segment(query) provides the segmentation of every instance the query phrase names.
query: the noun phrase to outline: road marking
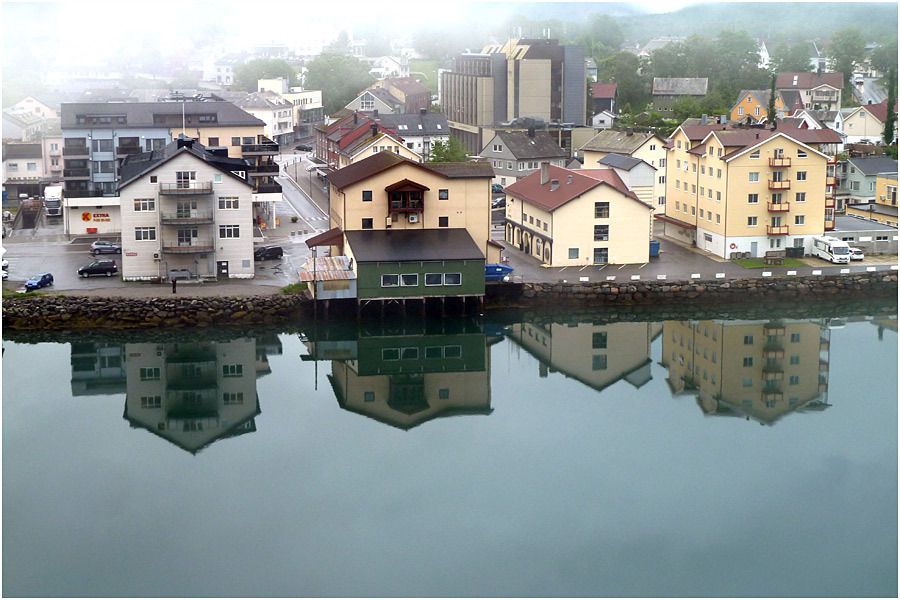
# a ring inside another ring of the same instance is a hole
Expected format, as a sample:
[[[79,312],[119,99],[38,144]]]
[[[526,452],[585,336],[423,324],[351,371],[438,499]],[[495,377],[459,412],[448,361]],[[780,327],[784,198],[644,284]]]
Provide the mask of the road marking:
[[[693,273],[695,274],[691,274],[691,279],[699,279],[701,276],[701,274]]]
[[[605,266],[609,266],[607,265],[605,265],[603,266],[598,269],[597,268],[598,272],[601,271],[607,267]]]
[[[719,279],[725,278],[725,273],[716,273],[715,276],[718,280]]]
[[[770,277],[772,276],[772,272],[765,271],[761,273],[762,277]]]
[[[795,270],[790,270],[786,272],[786,275],[797,275],[797,271]]]
[[[609,281],[614,281],[616,280],[616,276],[606,276],[606,280]]]
[[[582,276],[578,278],[580,282],[589,282],[590,280],[588,276]]]
[[[561,273],[567,269],[567,267],[564,267],[560,268],[560,273]]]
[[[876,267],[874,266],[870,266],[866,267],[866,269],[867,272],[874,272],[876,271]]]
[[[641,279],[640,275],[631,275],[631,280],[634,281],[639,280]]]
[[[646,263],[642,264],[639,268],[639,270],[644,268],[649,263]]]
[[[666,280],[667,276],[664,274],[659,274],[655,277],[657,277],[657,280]]]
[[[891,265],[890,268],[892,270],[898,270],[898,265]]]
[[[580,270],[579,268],[579,271],[582,271],[589,267],[589,265],[587,265],[583,266]]]
[[[840,269],[840,271],[841,274],[848,274],[850,273],[850,269],[848,268],[844,268]]]
[[[816,269],[812,270],[812,275],[822,275],[822,270],[820,269]]]
[[[628,266],[624,264],[622,265],[617,269],[619,270],[623,269],[626,266]]]

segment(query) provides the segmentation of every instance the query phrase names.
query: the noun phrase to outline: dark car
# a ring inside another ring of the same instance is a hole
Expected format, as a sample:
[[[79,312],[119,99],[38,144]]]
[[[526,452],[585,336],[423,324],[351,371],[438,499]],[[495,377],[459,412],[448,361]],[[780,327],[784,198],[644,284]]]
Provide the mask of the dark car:
[[[94,255],[105,253],[111,253],[116,254],[121,253],[121,245],[109,241],[97,240],[91,244],[91,253]]]
[[[53,284],[53,276],[49,273],[41,273],[26,281],[24,285],[25,289],[29,291],[39,289]]]
[[[308,152],[313,150],[312,146],[307,144],[299,144],[295,146],[295,150],[300,151],[304,151]]]
[[[506,198],[504,197],[500,197],[493,200],[491,205],[492,209],[504,208],[506,205]]]
[[[259,261],[279,259],[283,257],[283,248],[279,246],[273,246],[269,247],[263,247],[257,248],[254,252],[254,260]]]
[[[492,193],[497,194],[499,194],[504,193],[504,189],[502,185],[497,183],[493,183],[492,186]]]
[[[100,260],[95,260],[89,264],[79,268],[77,272],[81,277],[86,278],[92,275],[104,275],[108,277],[119,272],[118,271],[117,263],[113,260],[104,259]]]

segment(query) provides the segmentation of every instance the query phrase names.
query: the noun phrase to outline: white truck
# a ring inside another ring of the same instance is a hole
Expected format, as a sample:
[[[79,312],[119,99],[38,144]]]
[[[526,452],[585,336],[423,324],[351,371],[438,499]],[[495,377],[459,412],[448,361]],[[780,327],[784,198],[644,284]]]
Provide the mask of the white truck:
[[[847,243],[837,238],[828,236],[817,236],[813,238],[811,254],[835,264],[849,264],[850,260],[850,249]]]
[[[63,190],[62,186],[47,186],[44,191],[44,201],[43,201],[45,212],[48,217],[57,217],[62,216],[62,198]]]

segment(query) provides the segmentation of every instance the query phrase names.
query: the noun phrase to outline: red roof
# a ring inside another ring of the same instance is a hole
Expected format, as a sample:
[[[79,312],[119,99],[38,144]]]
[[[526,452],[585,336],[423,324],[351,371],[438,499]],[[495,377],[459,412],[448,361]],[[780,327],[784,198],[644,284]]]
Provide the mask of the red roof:
[[[593,83],[591,86],[591,90],[592,98],[598,99],[599,98],[615,98],[617,87],[617,83]]]
[[[825,73],[819,74],[811,72],[788,72],[784,73],[779,73],[776,80],[776,89],[812,89],[823,85],[829,85],[839,90],[843,88],[843,74],[836,72]],[[794,81],[795,76],[797,81],[795,85]]]
[[[547,183],[541,184],[541,173],[540,169],[505,188],[507,194],[516,197],[545,210],[552,212],[572,200],[601,185],[608,185],[622,194],[646,206],[624,183],[614,170],[608,169],[572,170],[554,166],[548,166],[549,176]],[[553,181],[558,182],[558,187],[551,191]]]
[[[871,104],[862,106],[883,124],[887,119],[887,99],[877,104]],[[895,104],[894,109],[895,116],[897,113],[897,104]]]

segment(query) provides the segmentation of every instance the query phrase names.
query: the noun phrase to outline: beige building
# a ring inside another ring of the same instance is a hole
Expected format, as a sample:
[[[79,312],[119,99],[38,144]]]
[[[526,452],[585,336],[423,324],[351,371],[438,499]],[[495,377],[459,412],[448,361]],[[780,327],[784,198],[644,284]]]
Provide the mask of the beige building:
[[[795,247],[810,251],[812,239],[833,227],[834,157],[815,148],[840,137],[831,130],[730,128],[720,125],[683,125],[673,133],[667,159],[666,215],[657,217],[665,222],[665,234],[725,258],[731,257],[733,253],[748,253],[754,257],[764,256],[767,251]]]
[[[897,181],[897,173],[881,173],[876,176],[875,189],[875,201],[868,204],[847,205],[846,210],[847,215],[859,216],[898,228]]]
[[[654,189],[652,194],[655,206],[662,210],[666,202],[666,152],[664,140],[652,133],[640,133],[629,129],[625,131],[605,130],[601,131],[577,149],[583,160],[584,169],[597,169],[601,159],[610,154],[619,154],[641,160],[648,164],[656,170]]]
[[[871,143],[881,143],[884,130],[884,123],[887,117],[887,100],[880,103],[860,106],[855,108],[843,109],[843,131],[846,143],[851,144],[864,142]]]
[[[640,200],[623,182],[613,169],[593,169],[571,170],[543,164],[540,170],[507,187],[505,241],[550,266],[581,266],[595,264],[635,264],[648,262],[652,208]]]
[[[384,151],[392,152],[406,159],[418,162],[423,162],[422,156],[414,150],[407,147],[404,141],[384,131],[373,125],[370,135],[362,137],[339,151],[339,169]]]
[[[206,279],[229,278],[252,278],[254,274],[253,247],[253,186],[246,178],[247,165],[243,160],[221,157],[195,146],[194,140],[180,139],[152,155],[140,154],[126,160],[122,167],[122,180],[118,187],[121,206],[122,240],[122,279],[127,280],[152,280],[187,277]]]
[[[334,172],[330,178],[330,226],[344,232],[362,230],[396,230],[465,229],[489,263],[499,261],[500,248],[490,240],[490,208],[492,169],[487,163],[419,163],[392,152],[382,151]]]
[[[674,394],[694,394],[704,414],[744,417],[770,426],[790,412],[828,408],[827,397],[830,349],[830,332],[821,321],[668,321],[663,324],[662,364],[668,371],[668,383]]]
[[[281,145],[291,144],[294,140],[294,108],[292,104],[278,94],[270,91],[260,91],[248,95],[235,103],[240,108],[265,123],[263,135]]]

